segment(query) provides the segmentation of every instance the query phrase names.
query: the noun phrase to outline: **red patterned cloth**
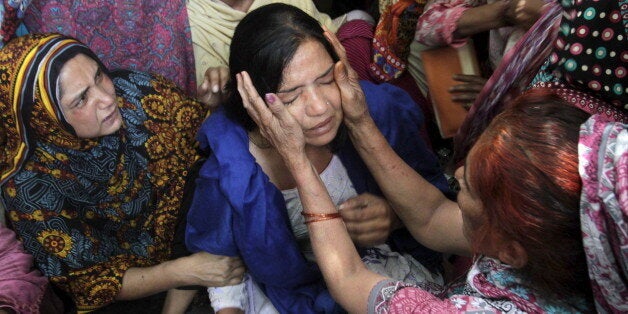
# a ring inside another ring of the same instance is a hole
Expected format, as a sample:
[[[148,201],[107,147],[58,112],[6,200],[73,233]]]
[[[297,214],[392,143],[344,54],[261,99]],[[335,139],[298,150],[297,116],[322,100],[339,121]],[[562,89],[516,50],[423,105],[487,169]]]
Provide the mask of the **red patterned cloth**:
[[[339,29],[336,34],[346,51],[347,58],[351,66],[357,73],[360,79],[363,80],[373,81],[369,72],[369,64],[371,60],[371,53],[370,46],[373,39],[373,25],[364,20],[358,19],[344,23]]]
[[[92,1],[53,0],[49,1],[33,1],[25,12],[24,21],[31,33],[44,33],[55,32],[77,38],[91,48],[109,69],[129,69],[160,74],[173,81],[190,95],[196,95],[195,68],[190,29],[187,16],[186,1],[182,0],[167,1],[157,0],[136,0],[114,1],[98,0]]]
[[[535,290],[526,285],[517,274],[516,270],[498,260],[484,256],[481,256],[476,260],[468,274],[466,282],[450,287],[444,294],[442,299],[424,290],[406,283],[389,280],[385,280],[377,284],[370,293],[368,308],[369,313],[403,314],[408,313],[551,313],[568,313],[587,312],[588,308],[584,297],[580,298],[575,297],[569,300],[556,300],[539,295]]]
[[[392,1],[384,8],[375,30],[372,43],[372,61],[369,67],[370,72],[373,78],[378,82],[386,82],[400,77],[406,68],[410,49],[410,45],[413,39],[415,26],[425,4],[426,0],[399,0],[397,1]]]
[[[563,83],[557,82],[540,82],[533,85],[532,88],[537,89],[549,89],[551,90],[565,101],[591,114],[599,114],[601,119],[605,121],[613,121],[628,122],[628,111],[624,110],[594,97],[588,93],[571,88]]]

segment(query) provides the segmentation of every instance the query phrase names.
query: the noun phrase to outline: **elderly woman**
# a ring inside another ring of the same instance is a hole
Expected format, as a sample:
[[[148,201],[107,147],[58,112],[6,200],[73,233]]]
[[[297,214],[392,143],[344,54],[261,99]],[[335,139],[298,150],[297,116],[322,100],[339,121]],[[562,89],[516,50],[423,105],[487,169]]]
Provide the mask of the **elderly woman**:
[[[186,179],[190,165],[200,158],[195,149],[194,134],[206,114],[206,106],[188,98],[168,80],[137,72],[121,71],[110,73],[87,47],[74,39],[55,34],[18,37],[3,48],[0,61],[0,115],[2,123],[1,186],[9,220],[38,267],[54,284],[70,295],[78,310],[92,310],[117,300],[135,299],[180,286],[193,285],[213,286],[240,282],[242,271],[240,260],[203,253],[177,258],[172,257],[175,230],[181,215]]]
[[[280,97],[273,93],[265,94],[266,102],[259,96],[247,74],[239,74],[239,89],[251,115],[260,125],[261,131],[283,158],[298,187],[314,251],[331,293],[346,310],[357,313],[464,312],[474,311],[499,312],[558,313],[592,311],[593,305],[587,263],[598,310],[626,312],[626,259],[617,253],[626,242],[626,217],[628,213],[626,194],[626,125],[618,124],[605,125],[597,115],[582,128],[579,144],[579,129],[589,115],[554,96],[543,93],[527,95],[495,119],[470,152],[465,165],[455,172],[461,187],[457,203],[448,200],[397,156],[373,122],[361,90],[355,86],[355,74],[346,65],[346,61],[335,65],[335,76],[341,90],[345,124],[362,157],[397,213],[418,240],[433,248],[471,251],[477,255],[466,281],[451,287],[442,294],[435,295],[423,289],[373,273],[364,267],[338,213],[306,152],[306,136]],[[341,49],[330,33],[326,35]]]
[[[293,181],[276,150],[259,132],[259,128],[243,108],[243,100],[236,90],[237,73],[247,69],[260,89],[260,93],[275,92],[285,103],[307,136],[307,151],[334,197],[334,202],[343,208],[343,217],[351,227],[353,238],[363,249],[363,257],[371,268],[398,278],[414,282],[441,284],[443,279],[431,274],[424,266],[435,272],[440,264],[440,255],[419,245],[403,230],[394,231],[386,244],[395,215],[343,130],[340,93],[333,76],[333,66],[337,57],[317,21],[296,7],[283,4],[273,4],[251,11],[236,28],[230,54],[230,97],[219,112],[212,114],[201,128],[199,139],[202,147],[213,152],[202,167],[188,220],[186,242],[191,251],[207,251],[215,254],[241,255],[253,279],[279,312],[306,313],[333,311],[336,305],[328,294],[316,265],[301,212],[301,204]],[[423,118],[418,107],[404,91],[389,84],[376,85],[363,81],[359,84],[366,92],[366,101],[374,114],[377,124],[395,149],[415,169],[448,194],[446,181],[434,156],[421,139],[419,131]],[[212,290],[212,305],[217,306],[222,299]],[[247,308],[240,302],[220,302],[232,307]]]

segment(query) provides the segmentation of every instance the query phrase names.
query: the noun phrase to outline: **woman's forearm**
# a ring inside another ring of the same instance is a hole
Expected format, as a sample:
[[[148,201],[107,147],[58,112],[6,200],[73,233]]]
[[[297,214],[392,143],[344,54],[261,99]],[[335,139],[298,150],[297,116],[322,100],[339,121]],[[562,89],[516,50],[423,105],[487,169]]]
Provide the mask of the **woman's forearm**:
[[[451,201],[439,190],[420,175],[399,157],[376,126],[373,120],[369,118],[357,124],[347,123],[350,136],[355,147],[377,182],[384,195],[406,227],[419,242],[437,251],[460,254],[469,254],[469,246],[462,232],[462,219],[457,203]]]
[[[307,224],[313,249],[316,259],[330,291],[335,300],[351,313],[366,313],[369,294],[376,283],[385,278],[368,270],[361,260],[344,224],[342,219],[330,219]],[[315,169],[306,158],[300,158],[300,161],[290,163],[289,168],[296,182],[304,212],[316,214],[332,214],[338,212]]]
[[[122,287],[116,298],[118,300],[127,300],[140,298],[181,286],[196,285],[211,287],[233,285],[241,282],[245,269],[240,258],[215,255],[205,252],[198,252],[190,255],[149,267],[131,267],[123,274]]]
[[[179,281],[170,269],[172,266],[173,261],[168,261],[157,265],[149,267],[133,267],[128,269],[123,276],[122,287],[116,298],[118,300],[130,300],[142,298],[180,286],[185,284]]]
[[[457,27],[453,34],[455,39],[462,39],[489,30],[507,26],[506,17],[506,13],[508,9],[508,1],[496,1],[496,2],[468,9],[462,15],[456,24]]]

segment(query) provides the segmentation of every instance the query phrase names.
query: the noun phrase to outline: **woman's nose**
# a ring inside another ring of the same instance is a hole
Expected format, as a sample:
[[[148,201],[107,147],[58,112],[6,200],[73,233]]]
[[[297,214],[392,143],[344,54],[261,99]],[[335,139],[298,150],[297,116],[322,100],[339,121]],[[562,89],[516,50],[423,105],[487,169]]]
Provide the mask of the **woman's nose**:
[[[104,109],[110,106],[114,103],[115,103],[115,96],[112,96],[105,88],[101,87],[97,87],[93,90],[95,90],[95,94],[94,96],[96,97],[99,108]]]
[[[329,103],[323,95],[315,92],[311,92],[307,100],[307,104],[306,113],[311,116],[315,116],[323,114],[328,110]]]

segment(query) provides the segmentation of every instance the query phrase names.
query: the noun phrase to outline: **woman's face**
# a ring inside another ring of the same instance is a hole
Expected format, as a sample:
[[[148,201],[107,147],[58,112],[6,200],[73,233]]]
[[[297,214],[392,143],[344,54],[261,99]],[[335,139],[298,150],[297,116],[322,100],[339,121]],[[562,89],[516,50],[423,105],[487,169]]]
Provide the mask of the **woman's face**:
[[[100,68],[94,60],[83,54],[78,54],[63,65],[59,74],[60,98],[60,106],[66,120],[74,129],[79,138],[95,138],[111,134],[119,130],[122,124],[122,119],[116,101],[115,89],[111,80]]]
[[[461,167],[456,170],[454,175],[458,182],[460,187],[460,190],[457,196],[457,201],[462,214],[463,224],[463,231],[466,237],[469,241],[469,243],[474,243],[475,233],[484,224],[485,220],[483,212],[483,207],[482,203],[473,192],[472,188],[469,185],[467,179],[468,174],[465,167]]]
[[[284,70],[282,82],[277,93],[282,102],[287,106],[288,111],[300,125],[304,133],[306,144],[313,146],[323,146],[329,144],[335,137],[343,117],[341,106],[340,92],[335,82],[333,72],[334,62],[321,43],[310,40],[301,44],[291,61]]]

